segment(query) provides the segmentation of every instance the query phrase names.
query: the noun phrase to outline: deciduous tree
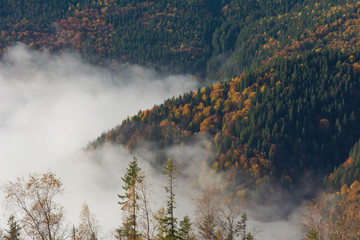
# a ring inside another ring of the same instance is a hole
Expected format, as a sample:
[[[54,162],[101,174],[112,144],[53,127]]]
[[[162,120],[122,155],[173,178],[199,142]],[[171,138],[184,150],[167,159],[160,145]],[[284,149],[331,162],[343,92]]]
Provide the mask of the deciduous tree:
[[[50,240],[58,240],[65,239],[67,231],[64,225],[65,216],[64,215],[63,207],[55,201],[56,197],[62,194],[63,192],[62,182],[51,171],[40,175],[36,173],[30,174],[28,178],[19,178],[13,182],[10,181],[3,186],[7,207],[11,210],[17,212],[19,223],[22,228],[29,237],[33,239]]]
[[[216,190],[207,190],[202,193],[200,197],[195,200],[195,204],[196,208],[195,213],[196,218],[195,221],[195,225],[201,238],[207,240],[212,240],[216,239],[217,225],[219,211],[217,203],[215,198],[216,194]]]
[[[100,225],[99,227],[98,221],[93,213],[91,213],[88,206],[86,202],[84,202],[83,206],[82,204],[82,209],[80,213],[80,222],[79,226],[77,230],[77,239],[81,240],[82,239],[97,240],[99,237]]]

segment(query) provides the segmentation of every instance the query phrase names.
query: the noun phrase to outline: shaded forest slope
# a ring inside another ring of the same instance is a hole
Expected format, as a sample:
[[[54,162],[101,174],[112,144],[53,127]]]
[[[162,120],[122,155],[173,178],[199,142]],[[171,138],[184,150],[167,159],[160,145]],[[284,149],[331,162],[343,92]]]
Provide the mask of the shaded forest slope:
[[[34,48],[47,48],[53,51],[68,49],[76,50],[89,58],[96,58],[95,62],[110,61],[125,63],[133,63],[162,68],[174,72],[188,72],[204,78],[226,80],[231,77],[240,75],[245,69],[258,66],[280,56],[287,57],[301,53],[307,50],[320,49],[328,47],[335,48],[352,49],[359,45],[360,22],[359,2],[354,0],[342,1],[333,0],[329,1],[291,0],[274,1],[264,0],[255,1],[249,0],[184,1],[104,0],[93,1],[87,0],[65,0],[60,2],[53,0],[3,0],[0,4],[0,51],[18,41],[22,42]]]
[[[164,103],[149,110],[141,111],[136,115],[124,120],[122,124],[104,134],[90,145],[94,148],[107,142],[125,145],[130,150],[144,144],[156,145],[160,150],[176,144],[190,142],[195,136],[204,135],[211,137],[212,150],[217,157],[209,163],[215,171],[229,170],[230,178],[235,179],[240,171],[245,171],[252,177],[246,184],[264,183],[270,181],[279,181],[285,185],[295,185],[304,173],[311,172],[326,175],[346,160],[353,145],[360,137],[360,128],[358,122],[360,111],[360,74],[359,69],[360,51],[358,50],[350,54],[337,50],[328,49],[320,51],[313,51],[286,59],[280,58],[259,69],[249,71],[231,80],[202,88],[195,92],[190,92],[176,98],[168,99]]]

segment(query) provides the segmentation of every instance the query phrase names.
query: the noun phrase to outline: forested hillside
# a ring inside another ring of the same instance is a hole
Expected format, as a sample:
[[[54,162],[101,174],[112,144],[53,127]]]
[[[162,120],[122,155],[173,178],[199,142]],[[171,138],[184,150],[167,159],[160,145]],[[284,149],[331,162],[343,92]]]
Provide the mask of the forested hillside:
[[[47,49],[54,53],[66,51],[79,53],[85,61],[115,69],[122,64],[138,64],[163,73],[190,73],[202,81],[203,88],[166,100],[161,104],[130,117],[89,144],[88,150],[95,150],[106,144],[122,145],[133,154],[139,149],[154,150],[157,167],[166,165],[164,172],[168,174],[170,186],[165,187],[166,193],[171,189],[175,167],[168,158],[168,150],[175,145],[181,147],[202,141],[211,155],[204,157],[212,173],[224,178],[226,183],[215,187],[218,194],[228,193],[232,200],[237,201],[242,197],[269,198],[277,191],[296,196],[301,191],[299,199],[294,205],[300,205],[303,196],[314,198],[318,189],[308,190],[301,186],[305,182],[315,189],[322,180],[324,193],[308,203],[303,215],[304,239],[359,239],[360,177],[360,2],[356,0],[212,0],[156,0],[0,0],[0,56],[19,41],[34,49]],[[123,237],[150,236],[150,232],[140,234],[136,233],[135,214],[137,203],[128,204],[129,196],[119,194],[121,208],[130,214],[122,227],[118,229],[119,239]],[[134,193],[132,200],[137,200],[136,176],[139,172],[139,183],[143,184],[143,178],[134,158],[132,167],[124,177],[125,191]],[[161,209],[156,216],[159,225],[154,226],[159,235],[152,239],[172,239],[176,234],[172,228],[172,238],[162,238],[169,229],[166,223],[173,214],[170,210]],[[214,225],[205,239],[228,239],[223,226]],[[253,235],[245,236],[247,216],[238,212],[238,233],[243,234],[242,239],[253,239]],[[179,222],[184,235],[180,239],[196,239],[190,233],[189,219]],[[212,192],[204,192],[196,204],[200,208],[209,203]],[[196,219],[197,223],[213,224],[206,215]],[[7,195],[11,203],[12,190],[20,190],[10,184]],[[224,226],[226,214],[215,221]],[[171,190],[167,206],[172,204],[174,196]],[[18,228],[13,216],[8,225]],[[228,214],[234,213],[234,206],[227,205]],[[61,187],[60,181],[49,185]],[[249,204],[263,204],[260,199]],[[217,211],[225,211],[222,205]],[[50,174],[51,180],[57,180]]]
[[[301,56],[297,56],[287,59],[279,58],[274,62],[260,69],[250,71],[228,81],[205,87],[195,92],[190,92],[176,98],[168,99],[162,104],[125,120],[122,124],[100,137],[91,146],[96,147],[106,142],[122,144],[131,149],[135,149],[138,143],[150,142],[163,149],[174,144],[189,142],[194,136],[204,134],[210,136],[216,160],[209,164],[217,171],[226,170],[235,178],[238,170],[244,170],[251,175],[256,183],[271,180],[280,180],[284,185],[296,183],[300,176],[308,171],[324,174],[328,174],[346,159],[352,146],[360,137],[360,128],[358,124],[360,93],[360,74],[358,66],[360,55],[359,49],[351,55],[338,50],[310,51]]]
[[[34,48],[47,48],[53,51],[68,49],[76,50],[99,63],[106,61],[112,61],[120,63],[135,63],[159,68],[173,72],[187,72],[203,78],[226,80],[231,77],[240,75],[244,70],[268,62],[277,57],[286,57],[313,49],[319,50],[326,47],[352,49],[359,44],[359,2],[354,0],[345,1],[323,1],[295,0],[272,1],[228,0],[205,1],[201,0],[187,1],[102,0],[94,1],[87,0],[45,1],[5,0],[0,2],[0,51],[18,41],[23,42]]]
[[[337,168],[335,167],[334,171],[326,180],[325,178],[325,183],[327,184],[329,189],[334,190],[332,191],[339,189],[343,186],[345,185],[349,186],[355,181],[359,181],[360,179],[360,139],[352,148],[349,155],[348,159],[342,164]]]

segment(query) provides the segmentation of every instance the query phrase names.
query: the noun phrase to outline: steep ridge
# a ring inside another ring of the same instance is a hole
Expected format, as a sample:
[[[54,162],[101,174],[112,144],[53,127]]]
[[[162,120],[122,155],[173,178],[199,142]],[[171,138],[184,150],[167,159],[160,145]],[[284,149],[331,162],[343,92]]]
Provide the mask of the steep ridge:
[[[260,69],[250,71],[228,81],[205,87],[195,92],[190,92],[176,98],[168,99],[164,103],[126,119],[121,125],[104,134],[91,144],[92,149],[107,142],[125,145],[129,149],[148,144],[156,145],[160,151],[172,145],[188,142],[195,136],[202,135],[211,136],[212,151],[216,154],[216,159],[209,163],[215,171],[227,170],[236,179],[237,173],[244,171],[253,177],[246,184],[261,183],[279,181],[286,186],[296,185],[303,175],[309,172],[325,175],[345,161],[353,144],[360,138],[360,129],[358,122],[360,111],[360,87],[358,63],[360,59],[360,52],[344,53],[340,50],[313,51],[288,59],[280,58]]]

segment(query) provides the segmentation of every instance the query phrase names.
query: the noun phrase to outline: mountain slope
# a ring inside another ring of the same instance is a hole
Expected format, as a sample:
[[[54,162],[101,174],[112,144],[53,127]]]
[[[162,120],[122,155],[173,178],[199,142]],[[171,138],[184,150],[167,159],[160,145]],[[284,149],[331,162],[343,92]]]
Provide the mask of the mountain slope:
[[[297,183],[301,176],[309,171],[323,174],[327,174],[336,166],[340,165],[347,157],[351,147],[360,137],[360,128],[357,122],[360,112],[360,91],[360,76],[358,66],[360,55],[359,49],[351,55],[333,50],[307,52],[301,56],[288,59],[279,59],[261,69],[250,71],[226,82],[217,84],[167,100],[162,104],[125,120],[122,124],[100,137],[91,145],[95,148],[105,142],[124,144],[130,149],[135,149],[137,145],[151,142],[160,149],[164,149],[174,144],[179,144],[190,141],[194,136],[205,134],[210,136],[216,158],[211,164],[213,169],[219,171],[229,169],[233,172],[244,170],[252,176],[250,183],[274,180],[287,184]]]
[[[226,79],[239,75],[246,69],[258,66],[279,56],[287,57],[309,50],[329,47],[351,49],[359,44],[359,2],[354,0],[345,1],[328,1],[292,0],[272,1],[266,0],[252,1],[248,0],[184,1],[105,0],[93,1],[66,0],[61,2],[50,0],[46,1],[5,0],[0,3],[0,51],[19,40],[35,48],[47,48],[53,51],[68,49],[76,50],[90,58],[96,57],[98,62],[109,60],[124,63],[133,63],[163,68],[172,72],[186,72],[211,79]]]
[[[329,175],[329,177],[325,179],[325,183],[327,186],[327,188],[333,191],[337,191],[341,189],[341,187],[345,185],[350,186],[353,182],[358,181],[360,181],[360,139],[351,149],[348,159],[337,168],[335,168],[333,172]]]

